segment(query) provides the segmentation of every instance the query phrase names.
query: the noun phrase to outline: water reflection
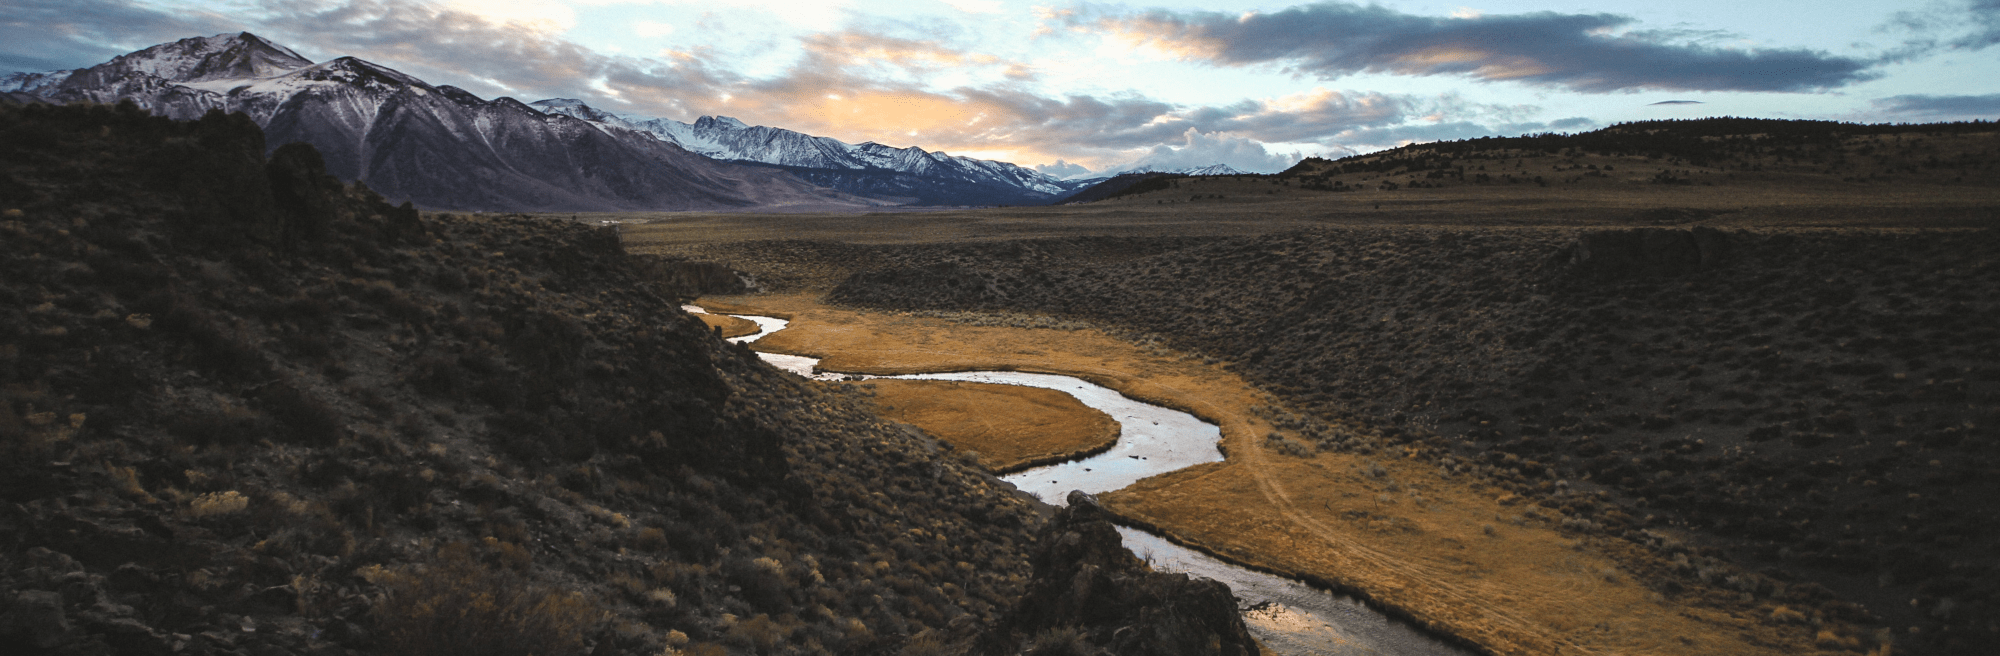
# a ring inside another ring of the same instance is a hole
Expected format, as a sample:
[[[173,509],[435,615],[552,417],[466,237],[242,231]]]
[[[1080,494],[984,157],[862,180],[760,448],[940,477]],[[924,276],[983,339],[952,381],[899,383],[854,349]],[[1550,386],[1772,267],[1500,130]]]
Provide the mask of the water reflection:
[[[1236,566],[1137,529],[1118,527],[1125,546],[1158,570],[1183,573],[1216,580],[1228,585],[1237,598],[1248,630],[1266,647],[1280,654],[1343,656],[1364,654],[1392,656],[1461,656],[1467,652],[1438,641],[1351,598],[1322,591],[1304,583]]]

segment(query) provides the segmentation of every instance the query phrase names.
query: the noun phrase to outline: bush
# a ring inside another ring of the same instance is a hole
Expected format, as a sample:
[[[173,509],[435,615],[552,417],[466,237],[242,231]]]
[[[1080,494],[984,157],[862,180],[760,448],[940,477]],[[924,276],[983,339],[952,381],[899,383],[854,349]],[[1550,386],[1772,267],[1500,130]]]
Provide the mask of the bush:
[[[585,601],[579,593],[554,591],[532,584],[513,572],[486,568],[473,560],[466,545],[454,545],[443,549],[438,560],[426,567],[371,571],[368,578],[385,588],[385,598],[373,611],[384,653],[417,656],[523,656],[579,653],[604,613]]]
[[[316,393],[287,380],[278,382],[265,389],[261,399],[268,413],[288,430],[285,441],[301,444],[319,446],[330,444],[339,439],[343,431],[344,417]]]

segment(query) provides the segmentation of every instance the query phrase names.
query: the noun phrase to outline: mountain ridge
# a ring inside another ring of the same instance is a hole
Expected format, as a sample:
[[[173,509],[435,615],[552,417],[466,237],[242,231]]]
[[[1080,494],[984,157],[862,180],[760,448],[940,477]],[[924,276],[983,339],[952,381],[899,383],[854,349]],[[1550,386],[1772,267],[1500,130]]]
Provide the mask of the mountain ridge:
[[[1042,204],[1083,187],[1081,183],[1065,181],[1011,163],[957,156],[916,147],[894,147],[871,141],[854,144],[777,127],[750,125],[728,116],[703,116],[690,123],[661,118],[626,115],[603,110],[576,99],[554,98],[529,103],[542,111],[567,115],[597,124],[641,131],[696,153],[724,161],[781,167],[816,183],[854,193],[915,196],[926,204]]]
[[[282,46],[246,32],[178,40],[124,55],[90,68],[8,76],[0,89],[56,103],[133,101],[140,108],[178,120],[192,120],[212,111],[243,112],[266,131],[270,148],[297,140],[313,144],[326,158],[328,169],[343,180],[357,180],[390,197],[437,209],[516,211],[606,211],[806,208],[847,209],[889,204],[825,189],[779,171],[714,161],[633,131],[603,130],[572,117],[547,115],[511,98],[482,99],[459,88],[428,83],[394,69],[351,56],[315,63]]]

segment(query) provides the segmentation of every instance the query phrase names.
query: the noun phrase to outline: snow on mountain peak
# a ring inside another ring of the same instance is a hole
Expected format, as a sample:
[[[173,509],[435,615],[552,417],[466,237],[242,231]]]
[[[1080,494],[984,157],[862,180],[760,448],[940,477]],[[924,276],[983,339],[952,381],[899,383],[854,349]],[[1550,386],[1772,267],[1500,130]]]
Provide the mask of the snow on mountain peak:
[[[77,71],[73,69],[41,72],[17,72],[0,77],[0,92],[13,92],[36,93],[60,84]]]
[[[190,82],[220,79],[249,79],[269,77],[312,65],[312,61],[289,49],[247,32],[206,37],[193,37],[159,45],[117,57],[111,61],[88,70],[110,77],[142,73],[173,82]]]
[[[719,116],[705,116],[698,119],[693,125],[698,129],[725,129],[736,130],[749,129],[750,126],[735,118],[717,115]]]
[[[1240,175],[1245,173],[1226,164],[1218,163],[1205,166],[1172,167],[1142,164],[1119,171],[1117,173],[1161,173],[1198,176],[1221,175]]]
[[[622,115],[596,109],[579,100],[558,98],[530,103],[541,112],[571,116],[603,126],[636,130],[710,158],[754,162],[806,169],[849,172],[892,171],[928,179],[1011,190],[1005,193],[1043,194],[1052,197],[1072,190],[1076,186],[1012,164],[959,157],[915,147],[897,148],[869,141],[854,146],[829,137],[820,137],[774,127],[754,127],[730,116],[701,116],[691,124],[669,119]]]
[[[294,72],[310,79],[347,82],[371,81],[390,86],[407,86],[422,89],[433,89],[428,83],[390,68],[351,56],[345,56],[320,64],[311,66]]]

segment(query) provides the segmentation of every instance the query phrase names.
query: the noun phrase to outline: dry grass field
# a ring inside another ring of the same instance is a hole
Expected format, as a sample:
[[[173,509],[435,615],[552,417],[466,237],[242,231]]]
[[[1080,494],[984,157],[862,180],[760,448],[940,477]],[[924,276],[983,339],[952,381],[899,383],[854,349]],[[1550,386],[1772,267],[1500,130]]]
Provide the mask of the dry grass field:
[[[1103,412],[1087,407],[1061,391],[1021,386],[947,381],[907,380],[875,380],[861,386],[873,393],[874,405],[883,417],[913,425],[964,452],[970,451],[974,460],[998,475],[1082,457],[1110,448],[1117,441],[1120,430],[1118,423]]]

